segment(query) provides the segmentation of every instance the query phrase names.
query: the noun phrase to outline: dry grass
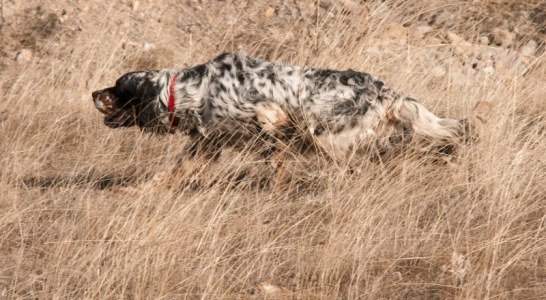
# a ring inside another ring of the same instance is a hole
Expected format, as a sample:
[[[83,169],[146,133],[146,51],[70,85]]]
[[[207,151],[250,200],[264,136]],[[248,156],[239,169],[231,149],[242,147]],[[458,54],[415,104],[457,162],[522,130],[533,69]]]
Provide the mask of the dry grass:
[[[197,19],[186,6],[171,3],[173,12],[164,12],[164,21],[141,34],[158,45],[150,55],[129,44],[133,34],[119,23],[119,3],[89,9],[88,16],[100,16],[79,35],[66,35],[58,25],[47,38],[37,41],[39,57],[25,65],[12,64],[0,73],[0,226],[0,298],[16,299],[37,298],[105,299],[112,298],[259,298],[265,282],[280,288],[273,296],[298,298],[437,299],[537,299],[546,295],[546,101],[546,73],[543,53],[524,66],[507,53],[502,67],[492,76],[476,75],[457,85],[457,47],[412,40],[401,42],[385,37],[389,22],[418,19],[403,6],[385,6],[379,2],[352,7],[350,12],[328,8],[317,14],[301,15],[277,22],[261,4],[251,4],[230,24],[222,20],[222,6],[211,10],[213,21],[204,18],[207,30],[196,34],[174,26],[179,16]],[[380,75],[387,83],[420,99],[435,112],[452,117],[462,117],[479,98],[493,102],[494,108],[482,138],[461,149],[459,175],[408,147],[399,156],[379,164],[363,156],[352,161],[360,167],[358,175],[348,176],[344,165],[293,158],[290,169],[302,177],[298,189],[276,194],[258,187],[260,179],[270,176],[253,154],[228,152],[219,163],[207,169],[200,165],[175,187],[145,185],[149,177],[171,165],[186,141],[181,135],[158,137],[141,134],[135,129],[109,130],[91,104],[90,91],[110,84],[120,73],[137,68],[192,64],[206,60],[224,50],[239,51],[293,63],[340,69],[352,68]],[[433,78],[431,56],[442,51],[453,56],[447,76]],[[242,171],[251,174],[240,182],[233,179]],[[430,3],[429,11],[444,6]],[[249,21],[255,16],[262,16],[258,23]],[[385,44],[376,52],[378,40]]]

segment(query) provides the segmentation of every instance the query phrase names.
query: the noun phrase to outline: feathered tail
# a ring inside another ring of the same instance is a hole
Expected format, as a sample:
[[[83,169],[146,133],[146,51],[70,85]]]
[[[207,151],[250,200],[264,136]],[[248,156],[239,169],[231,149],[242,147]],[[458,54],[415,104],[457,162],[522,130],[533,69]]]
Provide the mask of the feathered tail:
[[[479,101],[468,118],[460,120],[439,117],[432,113],[427,108],[411,98],[400,97],[393,102],[392,115],[394,119],[400,122],[406,127],[412,129],[416,134],[436,139],[445,140],[451,140],[462,137],[468,130],[472,133],[478,133],[485,122],[491,107],[489,103],[483,101]]]

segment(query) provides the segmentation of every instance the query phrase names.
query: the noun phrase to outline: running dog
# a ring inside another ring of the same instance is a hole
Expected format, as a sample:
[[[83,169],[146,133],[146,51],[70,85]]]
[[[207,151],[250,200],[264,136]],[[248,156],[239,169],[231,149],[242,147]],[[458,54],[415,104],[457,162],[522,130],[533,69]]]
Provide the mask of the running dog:
[[[114,86],[93,92],[92,96],[95,107],[105,115],[104,124],[112,128],[137,126],[146,131],[163,134],[181,131],[189,135],[191,141],[185,150],[187,154],[184,158],[201,156],[216,160],[225,146],[242,146],[259,141],[272,146],[262,153],[269,158],[282,151],[281,144],[301,147],[305,144],[312,144],[333,156],[342,156],[359,149],[369,149],[371,145],[382,152],[387,151],[400,136],[417,135],[432,141],[448,144],[461,139],[472,125],[483,123],[488,106],[487,102],[479,102],[472,117],[460,120],[438,117],[414,99],[395,91],[370,74],[351,70],[340,71],[308,67],[299,67],[249,57],[237,54],[225,53],[205,63],[182,69],[165,69],[158,71],[143,71],[127,73],[119,78]]]

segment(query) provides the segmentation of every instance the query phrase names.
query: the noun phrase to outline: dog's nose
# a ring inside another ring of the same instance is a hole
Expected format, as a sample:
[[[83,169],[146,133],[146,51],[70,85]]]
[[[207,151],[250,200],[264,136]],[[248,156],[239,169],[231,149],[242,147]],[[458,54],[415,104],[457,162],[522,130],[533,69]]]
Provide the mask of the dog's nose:
[[[95,99],[98,97],[99,93],[99,91],[95,91],[93,92],[92,93],[92,98]]]

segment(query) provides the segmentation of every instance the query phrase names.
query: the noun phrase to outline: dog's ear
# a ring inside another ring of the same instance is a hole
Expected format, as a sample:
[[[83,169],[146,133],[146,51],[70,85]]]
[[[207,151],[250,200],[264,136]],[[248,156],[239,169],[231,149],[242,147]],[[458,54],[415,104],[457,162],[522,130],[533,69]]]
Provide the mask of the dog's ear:
[[[136,115],[137,124],[144,130],[154,132],[160,133],[164,127],[161,123],[160,116],[161,112],[158,108],[158,101],[156,101],[159,96],[161,89],[157,82],[150,77],[152,76],[146,76],[141,79],[135,89],[135,91],[138,103],[134,106]]]
[[[146,78],[147,78],[148,72],[149,71],[136,71],[134,72],[130,72],[123,75],[116,81],[116,88],[118,88],[120,92],[126,92],[135,91],[137,88],[140,81]]]

